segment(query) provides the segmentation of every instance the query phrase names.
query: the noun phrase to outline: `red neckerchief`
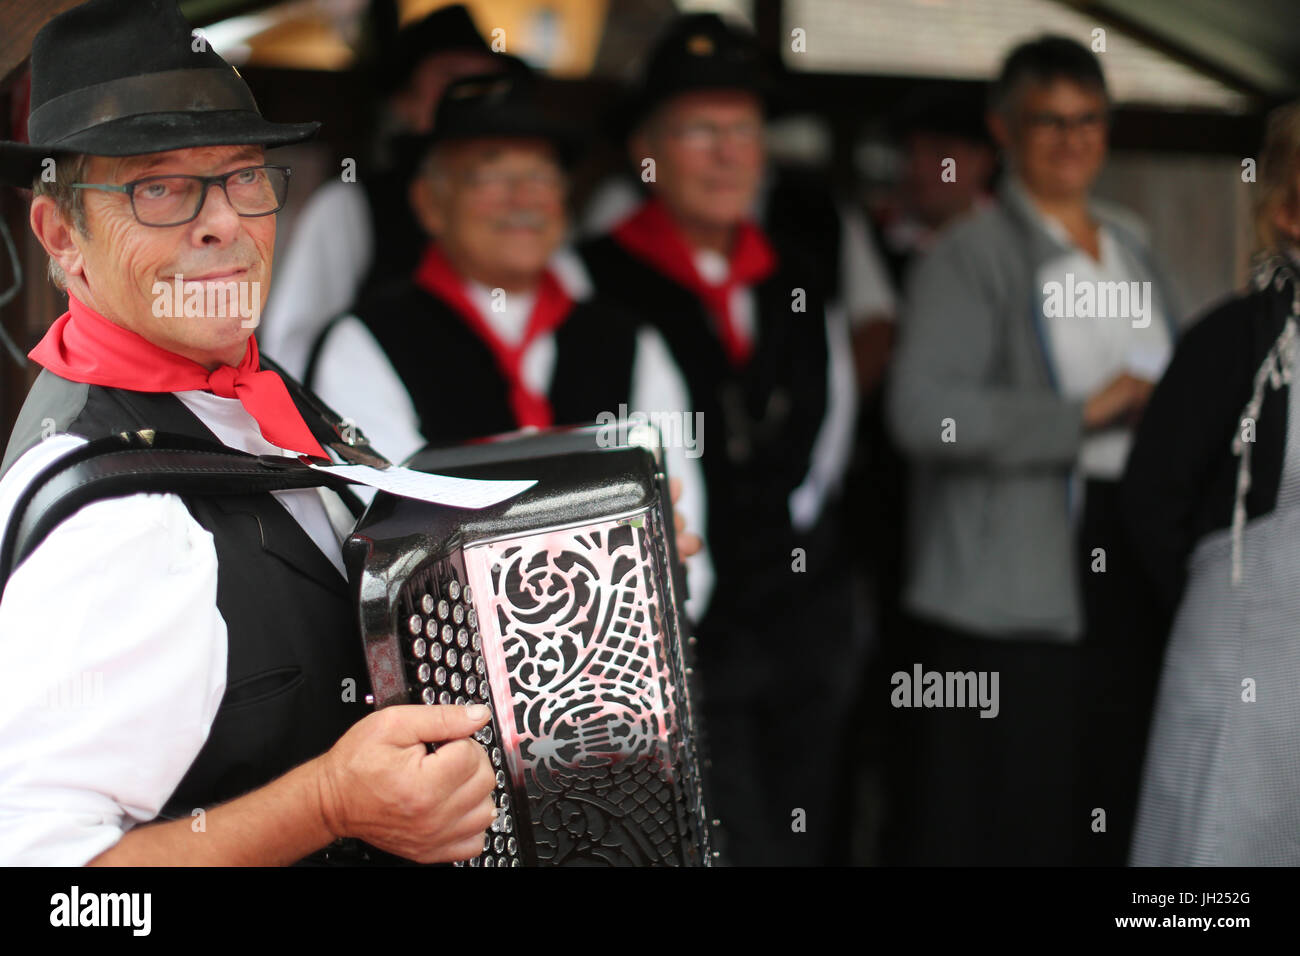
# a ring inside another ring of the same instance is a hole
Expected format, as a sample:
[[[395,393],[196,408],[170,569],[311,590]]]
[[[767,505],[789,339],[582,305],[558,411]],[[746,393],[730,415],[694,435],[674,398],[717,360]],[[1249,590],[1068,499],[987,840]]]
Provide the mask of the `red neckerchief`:
[[[456,310],[475,334],[489,347],[508,386],[510,404],[518,427],[534,426],[545,427],[553,425],[553,411],[548,397],[531,390],[522,379],[522,360],[530,346],[538,337],[551,332],[562,324],[572,307],[571,300],[549,270],[543,274],[522,340],[515,345],[502,339],[466,295],[462,279],[435,244],[431,242],[413,276],[418,285]]]
[[[117,325],[69,295],[69,311],[56,320],[28,357],[57,375],[76,382],[143,392],[169,392],[208,389],[220,397],[236,398],[256,421],[265,440],[279,447],[328,459],[328,455],[312,435],[279,375],[272,370],[259,370],[259,354],[254,335],[249,336],[244,356],[238,366],[221,365],[211,372],[195,361],[163,349],[134,332]]]
[[[776,255],[763,233],[754,223],[746,221],[738,225],[729,260],[729,274],[724,282],[714,285],[705,282],[696,269],[693,255],[678,227],[660,201],[651,198],[613,230],[612,235],[628,251],[695,294],[704,304],[717,323],[718,334],[729,359],[734,366],[743,366],[750,357],[752,343],[740,330],[730,309],[731,295],[735,287],[755,284],[770,275],[776,265]]]

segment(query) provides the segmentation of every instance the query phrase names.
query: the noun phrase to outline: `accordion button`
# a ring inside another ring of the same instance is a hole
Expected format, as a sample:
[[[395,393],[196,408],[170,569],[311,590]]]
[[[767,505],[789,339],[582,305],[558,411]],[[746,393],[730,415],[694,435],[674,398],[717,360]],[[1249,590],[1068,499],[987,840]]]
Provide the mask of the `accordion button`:
[[[467,673],[469,673],[473,668],[474,656],[468,652],[462,653],[461,662],[461,669]]]
[[[454,639],[454,630],[451,624],[446,624],[442,627],[441,636],[441,640],[446,644],[451,644]]]
[[[477,692],[477,682],[474,676],[469,676],[465,682],[465,688],[467,693],[472,696]]]
[[[503,853],[505,848],[505,840],[503,836],[499,835],[494,838],[493,844],[493,848],[496,853],[499,854]]]
[[[456,640],[458,645],[463,648],[467,647],[469,643],[469,637],[468,630],[462,626],[456,633]]]
[[[438,639],[439,628],[437,622],[434,618],[430,617],[425,626],[425,634],[428,639],[432,641]]]
[[[459,599],[461,594],[461,586],[459,582],[453,578],[448,584],[447,591],[448,595],[453,602]]]
[[[477,856],[469,861],[469,865],[472,869],[480,866],[480,861]]]
[[[443,648],[441,644],[434,643],[430,645],[428,649],[430,659],[435,663],[441,661],[443,656]]]
[[[491,761],[494,767],[500,768],[502,763],[502,751],[497,746],[491,749]]]
[[[488,723],[475,734],[475,738],[481,743],[486,745],[491,743],[493,739],[492,727]]]
[[[455,699],[455,704],[458,706],[465,706],[468,702],[467,698],[462,695],[458,695]]]
[[[491,867],[495,866],[495,858],[489,855],[484,857],[482,865],[485,867]]]
[[[439,619],[446,620],[450,614],[450,603],[445,599],[440,599],[437,604],[437,615]]]
[[[427,662],[419,665],[417,672],[417,678],[422,684],[426,684],[429,682],[432,672],[431,666]]]
[[[425,687],[422,692],[421,696],[424,703],[431,705],[435,703],[436,701],[435,691],[429,687]]]
[[[509,810],[511,801],[509,793],[505,792],[501,792],[498,804],[501,810]]]
[[[477,612],[472,609],[468,611],[467,618],[468,623],[471,629],[476,629],[478,625],[478,619]]]
[[[424,657],[426,653],[427,647],[425,640],[422,638],[417,638],[412,645],[412,653],[415,658],[419,659]]]
[[[513,857],[518,851],[518,844],[515,837],[512,836],[507,839],[507,850]],[[516,860],[513,865],[518,865]]]
[[[439,693],[439,703],[445,705],[450,705],[452,700],[450,692],[445,690]]]
[[[446,652],[446,663],[449,668],[456,668],[458,661],[458,655],[457,651],[454,647],[448,649]]]
[[[466,615],[464,606],[461,604],[457,604],[454,608],[452,618],[455,624],[459,625],[464,623]]]
[[[509,832],[513,830],[513,820],[510,814],[506,814],[502,819],[502,827],[504,831]],[[499,771],[499,776],[504,776],[500,773]]]
[[[484,675],[486,666],[483,657],[478,657],[475,661],[475,669],[480,676]]]
[[[419,635],[423,629],[424,623],[421,617],[417,614],[412,614],[407,622],[411,635]]]
[[[512,867],[520,867],[523,865],[519,859],[514,859],[510,862]]]
[[[431,594],[425,593],[421,599],[421,608],[426,615],[433,612],[435,605],[435,600]]]
[[[505,788],[506,783],[505,773],[501,770],[497,770],[496,775],[496,785],[501,788]],[[509,829],[508,822],[510,817],[506,816],[507,825],[506,829]]]
[[[467,585],[463,588],[463,600],[467,605],[473,603],[473,596],[471,587]]]
[[[445,668],[440,666],[436,670],[434,676],[436,683],[440,686],[445,685],[447,681],[447,672]]]
[[[453,672],[451,675],[451,687],[453,691],[458,692],[462,689],[462,678],[459,672]]]

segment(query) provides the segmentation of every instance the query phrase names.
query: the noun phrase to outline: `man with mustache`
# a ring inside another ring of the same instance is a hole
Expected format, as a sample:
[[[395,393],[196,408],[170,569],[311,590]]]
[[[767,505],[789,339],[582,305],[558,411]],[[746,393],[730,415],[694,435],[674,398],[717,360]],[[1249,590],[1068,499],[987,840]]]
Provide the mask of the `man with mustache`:
[[[486,724],[487,707],[410,706],[365,713],[366,673],[339,544],[360,504],[350,492],[302,489],[236,495],[134,494],[93,502],[57,526],[11,574],[0,601],[0,671],[21,677],[0,700],[0,862],[11,864],[284,864],[370,845],[378,857],[448,862],[478,856],[493,815],[493,769],[482,747],[468,737]],[[248,316],[227,311],[197,316],[158,299],[180,277],[204,292],[246,283],[263,298],[270,281],[276,219],[287,193],[288,171],[265,160],[264,148],[307,140],[319,125],[266,122],[239,74],[193,37],[174,0],[92,0],[51,20],[33,41],[30,143],[0,143],[0,182],[33,190],[30,225],[50,257],[51,277],[69,293],[69,308],[30,355],[44,367],[23,406],[5,455],[0,507],[5,512],[37,471],[91,439],[151,428],[267,456],[338,458],[339,430],[313,396],[260,355]],[[69,704],[67,692],[90,683],[90,698]]]

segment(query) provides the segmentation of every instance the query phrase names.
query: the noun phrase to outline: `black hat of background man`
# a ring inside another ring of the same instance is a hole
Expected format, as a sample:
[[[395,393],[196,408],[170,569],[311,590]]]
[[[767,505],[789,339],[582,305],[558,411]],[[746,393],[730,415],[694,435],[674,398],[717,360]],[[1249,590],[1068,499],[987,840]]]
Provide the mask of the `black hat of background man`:
[[[771,88],[767,79],[756,38],[746,29],[733,25],[714,13],[685,14],[672,20],[652,47],[631,105],[630,123],[638,124],[663,103],[684,93],[706,90],[739,90],[752,93],[771,105]]]
[[[514,70],[509,72],[460,78],[448,85],[438,106],[432,132],[424,139],[424,152],[436,145],[452,141],[487,138],[530,138],[548,140],[555,148],[562,163],[570,167],[577,159],[581,145],[581,136],[574,129],[552,118],[543,107],[538,76],[531,71]]]
[[[463,4],[454,4],[438,8],[421,19],[402,28],[397,32],[388,49],[379,48],[374,79],[379,92],[384,95],[393,93],[405,86],[421,62],[428,57],[445,52],[463,52],[480,53],[486,56],[498,56],[481,35],[468,10]]]
[[[200,146],[233,145],[282,146],[313,137],[320,123],[279,124],[264,120],[251,93],[237,71],[204,43],[197,43],[175,0],[90,0],[55,17],[34,37],[31,58],[31,91],[27,144],[0,141],[0,182],[30,188],[46,157],[69,152],[109,156],[126,156]]]
[[[920,133],[938,134],[982,145],[992,145],[985,122],[987,92],[983,83],[969,86],[928,88],[912,92],[901,101],[888,122],[889,132],[897,138]]]

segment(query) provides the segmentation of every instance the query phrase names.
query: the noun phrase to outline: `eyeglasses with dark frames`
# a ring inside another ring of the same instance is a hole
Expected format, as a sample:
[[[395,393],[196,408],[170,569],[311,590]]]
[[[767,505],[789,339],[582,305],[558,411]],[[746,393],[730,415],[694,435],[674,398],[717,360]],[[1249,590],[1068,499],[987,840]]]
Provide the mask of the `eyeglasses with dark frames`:
[[[239,216],[249,218],[271,215],[279,211],[285,204],[291,168],[277,165],[249,166],[214,176],[182,175],[159,175],[146,177],[123,184],[103,184],[73,183],[71,188],[88,189],[127,194],[135,217],[143,225],[157,227],[177,226],[193,221],[200,213],[212,185],[220,186],[228,202]]]

